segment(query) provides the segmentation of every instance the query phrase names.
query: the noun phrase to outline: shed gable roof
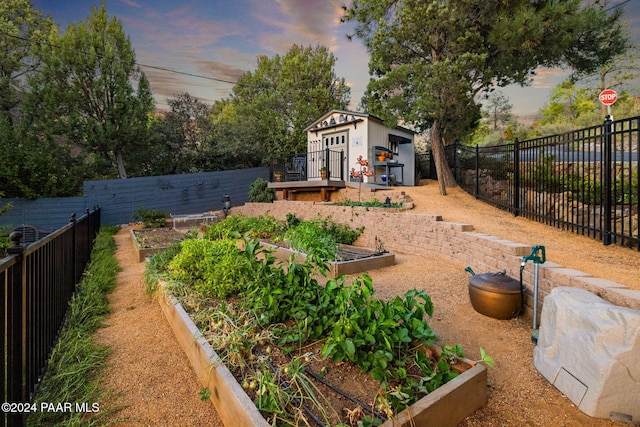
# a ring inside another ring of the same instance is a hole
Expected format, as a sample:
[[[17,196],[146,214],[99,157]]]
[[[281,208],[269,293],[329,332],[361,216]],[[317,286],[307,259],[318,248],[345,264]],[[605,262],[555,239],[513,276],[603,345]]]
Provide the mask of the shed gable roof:
[[[303,130],[306,132],[314,131],[347,125],[360,122],[367,120],[372,120],[384,125],[384,121],[379,118],[370,114],[343,110],[335,109],[326,113]],[[399,126],[395,128],[415,134],[416,132],[406,128]]]

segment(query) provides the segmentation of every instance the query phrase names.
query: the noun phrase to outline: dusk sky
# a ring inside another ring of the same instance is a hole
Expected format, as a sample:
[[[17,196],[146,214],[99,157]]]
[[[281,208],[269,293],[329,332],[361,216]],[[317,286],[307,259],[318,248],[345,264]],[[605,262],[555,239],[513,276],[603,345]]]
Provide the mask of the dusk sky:
[[[335,71],[337,76],[345,78],[351,89],[352,109],[357,106],[368,82],[368,54],[358,39],[348,40],[346,36],[354,28],[339,22],[345,0],[185,0],[106,0],[107,12],[120,20],[133,45],[138,63],[206,77],[193,77],[142,66],[151,84],[158,108],[167,109],[166,99],[185,92],[210,105],[216,100],[228,97],[236,80],[245,72],[255,70],[258,55],[285,54],[293,44],[308,46],[327,46],[337,59]],[[565,75],[561,70],[539,70],[533,85],[527,88],[512,87],[500,89],[511,99],[514,114],[521,115],[535,114],[547,101],[550,91]],[[94,6],[99,7],[102,0],[32,0],[33,7],[52,17],[64,33],[68,24],[86,20]],[[640,0],[607,0],[609,8],[621,3],[625,17],[637,36],[640,32]]]

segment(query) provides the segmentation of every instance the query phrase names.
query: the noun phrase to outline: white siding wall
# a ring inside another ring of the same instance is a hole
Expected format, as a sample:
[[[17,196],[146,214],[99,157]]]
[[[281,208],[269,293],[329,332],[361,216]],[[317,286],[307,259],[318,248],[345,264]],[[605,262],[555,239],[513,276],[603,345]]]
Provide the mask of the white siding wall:
[[[367,117],[358,117],[364,120],[356,123],[351,122],[328,128],[308,131],[308,151],[312,152],[324,150],[323,136],[335,134],[344,131],[348,132],[347,144],[344,148],[345,152],[345,180],[349,181],[349,173],[352,168],[359,170],[356,160],[360,155],[372,164],[374,160],[374,145],[389,148],[389,134],[398,135],[414,141],[414,135],[410,132],[388,128],[376,120],[371,120]],[[400,144],[398,148],[398,160],[404,164],[404,185],[415,186],[415,168],[414,143],[409,144]],[[339,124],[339,114],[335,113],[325,118],[329,123],[332,117]],[[373,177],[365,177],[364,182],[373,182]],[[339,147],[328,147],[332,149],[343,149]]]
[[[367,149],[368,145],[367,132],[367,123],[368,119],[364,119],[364,122],[358,122],[355,127],[351,123],[349,146],[348,150],[345,181],[350,181],[350,172],[353,167],[357,171],[359,171],[359,166],[355,163],[359,155],[366,159],[368,158]]]

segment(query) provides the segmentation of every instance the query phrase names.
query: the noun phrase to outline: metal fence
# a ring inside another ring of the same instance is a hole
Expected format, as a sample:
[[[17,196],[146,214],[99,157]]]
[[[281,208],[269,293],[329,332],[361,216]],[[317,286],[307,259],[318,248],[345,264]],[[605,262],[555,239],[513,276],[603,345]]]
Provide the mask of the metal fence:
[[[613,243],[640,250],[640,233],[638,229],[638,214],[640,203],[640,182],[638,172],[638,154],[640,150],[640,117],[614,121],[606,120],[602,125],[573,131],[567,133],[491,147],[468,147],[459,145],[448,147],[447,154],[449,164],[454,170],[458,184],[477,198],[514,214],[600,240],[606,245]]]
[[[283,157],[272,158],[270,162],[270,178],[272,182],[305,181],[311,179],[328,179],[345,180],[345,155],[343,151],[335,151],[327,148],[323,150],[297,154]]]
[[[4,410],[0,425],[18,426],[24,424],[26,411],[21,410],[18,404],[30,402],[36,387],[43,377],[47,362],[65,317],[69,302],[89,260],[94,241],[100,227],[100,209],[96,208],[77,219],[74,214],[69,224],[28,245],[22,245],[15,234],[13,243],[7,250],[7,257],[0,259],[0,278],[4,287],[0,295],[3,311],[2,341],[4,346],[0,356],[3,362],[1,399],[3,403],[17,405]]]

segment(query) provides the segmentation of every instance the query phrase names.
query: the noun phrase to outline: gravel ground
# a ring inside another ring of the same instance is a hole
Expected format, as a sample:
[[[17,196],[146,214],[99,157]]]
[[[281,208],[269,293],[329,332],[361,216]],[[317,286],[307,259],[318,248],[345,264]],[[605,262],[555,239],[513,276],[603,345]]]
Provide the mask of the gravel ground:
[[[436,309],[430,323],[444,343],[461,344],[471,359],[479,359],[479,348],[483,347],[496,361],[496,367],[489,369],[489,404],[464,421],[462,426],[612,426],[628,424],[590,418],[582,413],[534,369],[532,358],[531,325],[523,319],[497,320],[482,315],[474,311],[468,300],[468,275],[461,266],[439,257],[424,257],[407,254],[396,254],[397,265],[370,272],[379,297],[390,297],[414,288],[424,289],[430,294]],[[118,247],[117,257],[123,270],[118,277],[118,285],[111,298],[113,313],[106,320],[107,325],[99,332],[99,340],[111,346],[114,350],[108,362],[103,385],[117,391],[119,398],[111,402],[101,402],[101,408],[121,408],[114,420],[114,425],[147,426],[218,426],[222,425],[211,403],[200,401],[199,393],[201,386],[173,335],[156,302],[145,294],[143,279],[144,263],[138,263],[129,236],[129,227],[125,227],[115,236]],[[458,189],[451,189],[448,196],[438,196],[436,183],[430,182],[423,186],[403,189],[415,202],[413,213],[430,213],[442,215],[444,220],[472,224],[477,231],[521,243],[545,245],[548,260],[639,289],[637,277],[640,253],[629,249],[604,246],[596,241],[513,216],[483,204]]]

